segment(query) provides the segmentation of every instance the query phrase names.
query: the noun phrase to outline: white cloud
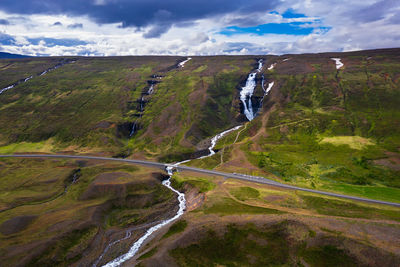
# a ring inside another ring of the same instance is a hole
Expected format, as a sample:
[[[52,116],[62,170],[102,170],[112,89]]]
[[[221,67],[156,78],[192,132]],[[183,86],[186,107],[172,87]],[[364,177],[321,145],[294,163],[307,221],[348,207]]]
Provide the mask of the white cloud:
[[[15,45],[1,45],[2,51],[32,55],[102,55],[106,56],[117,55],[146,55],[150,54],[183,55],[244,54],[273,54],[336,51],[348,51],[356,49],[364,49],[400,46],[400,34],[398,30],[398,21],[395,17],[400,8],[400,3],[381,15],[381,19],[359,23],[355,15],[360,10],[375,4],[376,0],[332,1],[311,1],[301,2],[294,0],[286,0],[277,10],[282,13],[289,8],[308,16],[304,18],[295,18],[285,19],[281,15],[273,13],[255,13],[246,15],[230,14],[202,19],[170,27],[166,33],[158,36],[162,30],[151,26],[140,28],[122,28],[121,23],[105,24],[98,24],[85,16],[75,17],[64,15],[31,15],[22,17],[17,15],[0,12],[0,17],[10,21],[10,25],[0,25],[0,32],[13,36],[15,40]],[[307,27],[323,26],[330,27],[329,31],[316,31],[306,36],[275,34],[258,35],[254,34],[244,34],[228,36],[218,33],[227,26],[238,25],[246,27],[269,23],[289,23],[291,22],[311,22]],[[77,39],[88,43],[83,45],[73,46],[54,45],[50,47],[44,42],[33,44],[29,43],[29,38]],[[95,0],[96,5],[104,5],[111,0]],[[68,25],[83,24],[82,28],[68,28]],[[60,22],[59,26],[53,27],[55,22]],[[162,23],[155,27],[163,27]]]

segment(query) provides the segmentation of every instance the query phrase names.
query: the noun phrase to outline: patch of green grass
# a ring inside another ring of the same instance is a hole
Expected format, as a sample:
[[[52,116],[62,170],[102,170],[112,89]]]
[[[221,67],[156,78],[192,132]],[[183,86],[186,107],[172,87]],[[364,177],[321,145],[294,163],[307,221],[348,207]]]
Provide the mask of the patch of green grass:
[[[154,247],[154,248],[142,255],[137,259],[140,260],[146,259],[151,257],[157,252],[158,248],[156,247]]]
[[[167,238],[178,233],[180,233],[184,231],[186,229],[187,225],[187,221],[185,220],[180,220],[172,225],[169,229],[167,233],[162,237],[162,239]]]
[[[31,143],[27,142],[15,143],[9,145],[3,146],[0,147],[0,154],[11,154],[19,152],[45,152],[52,151],[53,147],[49,141],[41,141],[43,142]]]
[[[283,232],[278,229],[273,229],[265,231],[260,230],[250,225],[244,227],[240,227],[232,224],[227,226],[227,230],[225,234],[219,236],[214,230],[209,230],[197,243],[181,248],[174,249],[170,253],[175,259],[179,266],[272,266],[281,266],[289,263],[290,260],[288,246],[284,244],[286,241]]]
[[[67,266],[78,260],[83,256],[82,253],[89,245],[94,237],[98,231],[98,227],[92,226],[87,228],[74,230],[56,241],[53,241],[53,245],[40,255],[34,258],[27,266],[52,266],[56,265],[61,266]]]
[[[351,148],[354,149],[361,150],[366,146],[371,145],[375,145],[371,140],[358,136],[337,136],[333,137],[326,137],[324,138],[319,142],[324,143],[330,143],[334,145],[347,145]]]
[[[188,184],[191,186],[196,188],[200,193],[204,193],[210,191],[214,189],[216,185],[208,179],[204,178],[189,176],[191,177],[187,177],[178,173],[175,173],[172,179],[172,183],[173,187],[183,191],[184,184]]]
[[[238,187],[240,188],[235,188],[231,190],[230,191],[231,194],[236,198],[242,201],[244,201],[250,199],[255,199],[259,198],[260,194],[260,193],[258,190],[251,187]]]
[[[192,72],[196,73],[200,73],[207,69],[207,65],[203,65],[199,67]]]
[[[212,214],[214,213],[222,215],[243,214],[280,214],[284,212],[273,209],[266,208],[253,206],[240,203],[230,198],[224,197],[214,203],[208,205],[210,206],[206,206],[201,210],[206,214]]]
[[[395,188],[379,186],[374,186],[364,185],[366,186],[359,185],[339,184],[335,184],[331,183],[329,184],[323,184],[322,188],[330,191],[339,192],[350,195],[365,197],[367,198],[387,201],[396,202],[400,202],[400,188]]]
[[[336,247],[329,245],[319,247],[313,247],[305,249],[302,255],[305,261],[312,266],[317,266],[315,267],[324,266],[328,267],[345,266],[343,267],[359,266],[354,258],[350,256],[343,250]]]
[[[261,227],[250,224],[240,226],[233,224],[228,225],[219,233],[212,229],[194,238],[190,245],[173,249],[170,254],[176,261],[179,266],[300,266],[302,257],[312,266],[356,266],[361,263],[356,259],[350,256],[349,253],[333,245],[316,246],[307,248],[306,244],[310,238],[308,234],[299,237],[299,231],[308,233],[308,226],[291,221],[283,221],[276,224]],[[337,237],[329,237],[333,242],[337,242]]]
[[[400,216],[399,212],[395,209],[383,209],[385,208],[380,209],[376,208],[363,206],[359,205],[346,201],[337,200],[306,195],[301,195],[301,197],[309,209],[310,208],[316,210],[318,213],[326,215],[338,216],[354,218],[366,218],[370,219],[374,218],[381,219],[387,219],[396,221],[400,221]]]

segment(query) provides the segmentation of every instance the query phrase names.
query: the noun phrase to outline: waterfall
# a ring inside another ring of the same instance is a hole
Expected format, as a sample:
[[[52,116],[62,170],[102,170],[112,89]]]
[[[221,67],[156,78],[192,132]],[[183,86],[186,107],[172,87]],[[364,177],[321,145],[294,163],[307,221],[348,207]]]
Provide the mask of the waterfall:
[[[169,219],[162,221],[156,225],[148,229],[144,235],[135,242],[127,253],[120,256],[106,264],[103,266],[110,267],[118,266],[135,256],[145,241],[152,234],[161,228],[182,216],[186,208],[186,204],[185,195],[172,187],[170,179],[172,178],[174,168],[181,164],[192,161],[189,159],[170,165],[166,165],[166,170],[169,176],[167,180],[163,181],[162,184],[178,195],[179,208],[175,216]],[[246,117],[251,121],[255,115],[252,108],[251,97],[256,86],[256,82],[255,79],[258,72],[261,72],[263,65],[262,60],[258,60],[258,69],[254,72],[249,74],[246,84],[242,89],[240,93],[240,98],[243,103]],[[240,125],[224,131],[216,135],[211,139],[211,143],[208,149],[210,154],[197,158],[202,159],[216,154],[214,149],[218,141],[219,140],[229,133],[239,129],[244,125]],[[98,259],[94,265],[96,266],[111,246],[123,240],[125,240],[131,237],[131,233],[127,232],[125,237],[119,240],[113,242],[108,245],[102,255]],[[269,83],[268,88],[264,89],[264,74],[262,77],[262,87],[264,91],[264,95],[268,94],[274,84],[274,82]],[[131,135],[133,134],[137,123],[135,122],[132,129]],[[153,90],[153,86],[152,84],[148,92]],[[185,61],[183,62],[182,67]]]
[[[256,72],[254,72],[250,73],[246,81],[246,82],[245,86],[241,88],[240,95],[240,99],[243,104],[244,112],[246,118],[250,121],[254,119],[255,114],[253,111],[253,107],[251,98],[253,94],[256,87],[256,78],[257,72],[261,72],[263,65],[263,61],[260,59],[258,62],[258,68]]]

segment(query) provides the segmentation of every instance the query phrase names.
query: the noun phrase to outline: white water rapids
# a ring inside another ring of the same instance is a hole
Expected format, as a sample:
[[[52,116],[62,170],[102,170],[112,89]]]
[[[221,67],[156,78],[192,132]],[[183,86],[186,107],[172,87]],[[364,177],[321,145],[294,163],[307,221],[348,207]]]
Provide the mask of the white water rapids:
[[[127,253],[122,255],[106,264],[103,266],[110,267],[118,266],[126,261],[132,258],[138,251],[141,246],[145,241],[153,233],[160,229],[164,226],[174,221],[183,215],[184,211],[186,207],[186,202],[185,195],[172,187],[170,179],[171,179],[173,172],[172,174],[173,167],[167,167],[167,171],[170,176],[168,179],[163,181],[162,184],[178,195],[179,208],[175,216],[169,219],[165,220],[158,224],[148,229],[144,235],[134,243],[130,249]]]
[[[215,154],[215,151],[213,150],[217,143],[217,141],[227,134],[233,131],[235,131],[242,127],[242,125],[240,125],[233,128],[227,130],[218,134],[211,139],[211,145],[208,149],[210,153],[207,155],[200,157],[199,158],[199,159],[203,159],[204,158],[209,157]],[[186,160],[185,162],[187,162]],[[184,163],[183,161],[182,163]]]
[[[344,65],[341,61],[341,59],[339,58],[330,58],[335,61],[336,65],[336,69],[339,69],[343,67]]]

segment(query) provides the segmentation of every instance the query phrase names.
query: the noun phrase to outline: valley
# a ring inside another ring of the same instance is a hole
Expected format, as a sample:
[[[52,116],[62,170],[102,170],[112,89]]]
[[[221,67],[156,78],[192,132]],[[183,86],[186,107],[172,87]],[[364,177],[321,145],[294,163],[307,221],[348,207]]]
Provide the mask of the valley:
[[[5,88],[0,94],[0,155],[0,172],[2,179],[0,190],[0,249],[2,262],[15,266],[103,266],[164,266],[203,266],[218,265],[264,266],[268,265],[319,266],[327,258],[328,266],[395,265],[400,259],[399,207],[400,203],[400,112],[400,48],[354,52],[271,56],[141,57],[0,59],[0,85]]]

